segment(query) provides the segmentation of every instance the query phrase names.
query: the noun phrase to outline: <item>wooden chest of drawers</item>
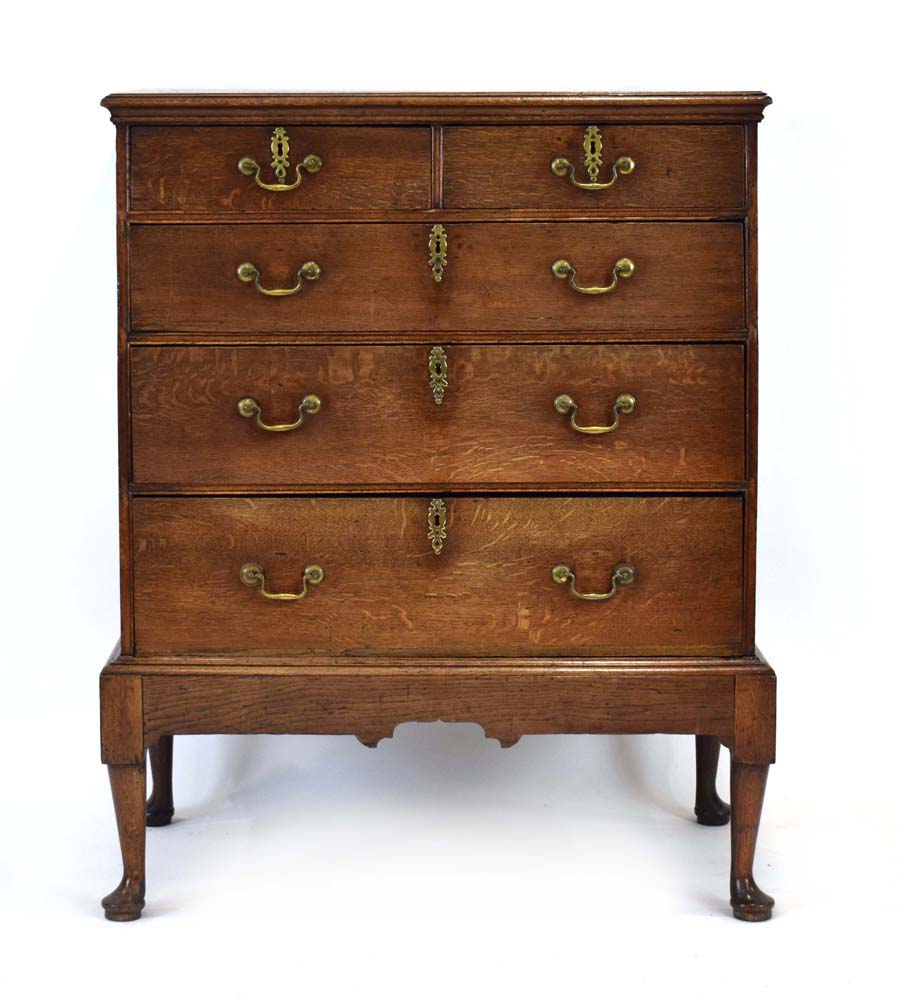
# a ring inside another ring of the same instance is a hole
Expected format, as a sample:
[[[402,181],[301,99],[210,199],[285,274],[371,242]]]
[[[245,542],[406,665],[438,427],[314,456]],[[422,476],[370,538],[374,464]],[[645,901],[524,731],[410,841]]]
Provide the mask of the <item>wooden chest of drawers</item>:
[[[348,733],[373,746],[403,721],[472,721],[506,746],[531,733],[682,733],[696,736],[698,821],[732,825],[731,904],[740,920],[767,920],[774,904],[754,883],[752,867],[768,764],[775,758],[775,678],[754,645],[756,465],[756,128],[769,99],[761,93],[661,95],[115,95],[107,98],[118,141],[121,644],[101,675],[101,753],[109,768],[124,863],[123,881],[102,903],[110,920],[135,920],[144,906],[144,828],[170,822],[173,735],[204,733]],[[731,749],[731,814],[714,789],[720,743]],[[145,755],[149,751],[155,786],[145,808]]]

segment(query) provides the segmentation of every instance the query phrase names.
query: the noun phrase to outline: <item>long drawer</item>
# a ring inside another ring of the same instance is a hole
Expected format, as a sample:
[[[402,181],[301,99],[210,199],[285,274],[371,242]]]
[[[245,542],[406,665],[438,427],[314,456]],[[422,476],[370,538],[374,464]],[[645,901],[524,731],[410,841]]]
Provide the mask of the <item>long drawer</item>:
[[[446,497],[443,512],[426,498],[254,499],[138,498],[133,501],[134,577],[136,647],[139,654],[230,652],[326,654],[505,655],[576,656],[683,653],[736,655],[742,648],[742,502],[737,496],[596,498]],[[265,594],[296,595],[307,591],[302,600],[270,599]],[[616,591],[605,600],[582,599],[576,593],[602,595]]]
[[[744,353],[740,344],[659,346],[504,344],[481,346],[396,346],[134,347],[131,352],[133,479],[138,483],[320,486],[324,484],[581,483],[648,483],[680,485],[713,482],[738,482],[744,479]],[[312,394],[319,405],[299,407]],[[290,430],[272,430],[299,422]]]
[[[745,326],[743,226],[738,222],[627,223],[466,223],[446,226],[447,246],[443,270],[430,255],[429,224],[137,225],[131,228],[131,324],[134,331],[214,332],[469,331],[738,331]],[[603,295],[580,292],[587,287],[611,289]]]
[[[289,125],[278,129],[256,126],[229,127],[181,126],[176,128],[138,126],[131,128],[129,205],[132,210],[172,212],[270,212],[274,214],[313,210],[394,210],[427,208],[430,202],[431,141],[429,128],[316,127]],[[303,167],[313,155],[313,173]],[[245,173],[238,167],[245,160]],[[272,190],[280,186],[292,190]]]
[[[691,126],[627,125],[588,127],[577,125],[493,127],[447,127],[443,134],[444,172],[444,205],[449,208],[494,208],[563,209],[602,213],[608,209],[661,210],[708,209],[724,212],[742,210],[745,203],[745,151],[743,129],[734,125]],[[633,167],[622,172],[623,159],[628,158]],[[556,161],[557,173],[550,167]]]

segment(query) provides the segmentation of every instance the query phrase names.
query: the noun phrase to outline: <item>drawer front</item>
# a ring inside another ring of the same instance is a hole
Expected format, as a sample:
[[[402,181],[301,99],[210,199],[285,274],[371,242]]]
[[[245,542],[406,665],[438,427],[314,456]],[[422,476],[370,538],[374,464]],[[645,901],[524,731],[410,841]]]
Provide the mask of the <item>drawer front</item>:
[[[291,212],[337,210],[393,210],[429,208],[430,200],[431,146],[430,132],[427,128],[306,127],[286,125],[285,137],[275,138],[279,160],[274,156],[272,127],[132,127],[130,155],[130,206],[131,210],[171,212]],[[259,165],[259,182],[265,185],[295,185],[300,164],[300,183],[291,190],[271,190],[258,185],[255,170],[248,166],[249,174],[242,173],[237,164],[247,157]],[[311,153],[321,159],[321,167],[311,172],[301,166]],[[275,171],[279,167],[285,175],[283,181]]]
[[[500,483],[638,483],[679,484],[741,481],[744,477],[744,357],[742,345],[610,346],[513,345],[451,346],[433,353],[427,345],[364,347],[134,347],[131,353],[133,476],[137,483],[266,485]],[[297,422],[300,402],[311,393],[322,402],[317,412],[305,411],[302,424],[286,433],[259,427]],[[569,394],[579,410],[562,414],[553,405],[560,394]],[[624,393],[636,399],[632,412],[617,413],[613,406]],[[602,434],[581,433],[571,425],[574,418],[577,426],[617,428]],[[239,413],[238,401],[251,396],[259,406]]]
[[[447,262],[441,282],[435,281],[428,261],[429,226],[424,224],[252,225],[133,225],[131,232],[131,290],[132,326],[135,331],[220,332],[543,330],[733,331],[744,328],[743,226],[739,223],[478,223],[447,226]],[[621,276],[608,294],[584,294],[571,287],[609,287],[617,260],[627,258],[635,264],[632,277]],[[298,270],[311,260],[322,268],[317,281],[299,277]],[[564,258],[575,270],[575,276],[556,276],[551,266]],[[270,296],[260,290],[291,290],[301,285],[297,294]],[[241,281],[236,270],[243,262],[252,266]]]
[[[438,556],[428,536],[429,498],[254,499],[138,498],[133,503],[136,652],[143,655],[212,652],[579,656],[646,654],[738,654],[741,646],[742,504],[739,497],[446,498],[446,538]],[[556,583],[551,570],[562,563],[571,568],[579,592],[609,592],[615,567],[626,563],[635,568],[635,580],[604,601],[582,600],[573,594],[565,575]],[[260,577],[267,592],[299,592],[304,568],[316,564],[324,570],[324,578],[297,601],[267,599],[259,589]],[[253,587],[241,581],[241,567],[254,564],[261,569],[247,572]]]
[[[602,212],[607,209],[708,209],[720,211],[743,210],[745,203],[745,155],[743,130],[738,126],[603,126],[589,135],[584,125],[498,127],[448,127],[444,132],[444,205],[453,208],[559,208]],[[627,156],[635,165],[629,174],[618,171],[611,186],[600,189],[579,188],[572,182],[607,184],[613,177],[613,166]],[[560,157],[569,161],[575,172],[560,167],[561,176],[551,170],[551,162]]]

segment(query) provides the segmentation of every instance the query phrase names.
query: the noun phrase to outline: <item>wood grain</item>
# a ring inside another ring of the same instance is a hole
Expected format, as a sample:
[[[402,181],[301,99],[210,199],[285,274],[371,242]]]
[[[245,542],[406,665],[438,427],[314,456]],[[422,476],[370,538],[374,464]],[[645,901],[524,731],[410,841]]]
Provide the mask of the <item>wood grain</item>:
[[[129,289],[128,228],[126,216],[128,157],[128,126],[116,126],[116,236],[118,300],[117,305],[117,425],[118,447],[118,523],[120,619],[120,644],[126,653],[133,652],[133,621],[131,559],[131,537],[129,484],[131,480],[131,438],[128,345],[130,314]]]
[[[587,182],[582,145],[585,125],[491,127],[449,127],[444,130],[444,204],[449,208],[567,208],[604,214],[609,208],[665,209],[715,208],[723,212],[743,210],[745,194],[744,134],[741,126],[602,126],[603,160],[599,181],[609,181],[611,166],[619,156],[631,156],[637,166],[630,175],[621,175],[611,188],[594,192],[575,187],[569,179],[551,173],[550,161],[561,155],[576,166],[576,179]]]
[[[136,764],[143,761],[144,747],[142,724],[142,678],[102,674],[100,681],[100,726],[102,762],[108,764]]]
[[[735,730],[734,759],[743,763],[767,765],[775,762],[776,712],[776,677],[771,671],[768,675],[736,678],[735,703],[736,709]]]
[[[262,168],[261,180],[266,184],[277,181],[270,165],[272,126],[224,127],[135,127],[131,129],[130,208],[143,211],[194,212],[264,212],[276,215],[285,211],[366,209],[388,211],[429,207],[431,138],[428,128],[346,128],[310,127],[285,120],[278,123],[287,129],[290,143],[289,183],[295,182],[295,167],[310,152],[323,160],[322,170],[312,175],[302,171],[302,184],[290,192],[267,192],[236,169],[240,158],[250,155]]]
[[[488,331],[406,331],[400,332],[382,331],[318,332],[314,334],[299,332],[288,333],[242,332],[238,338],[231,332],[141,332],[130,339],[130,347],[196,345],[219,346],[267,346],[271,345],[324,346],[424,344],[430,347],[438,341],[443,345],[492,345],[505,342],[518,343],[575,345],[587,344],[746,343],[746,333],[740,330],[706,331],[702,334],[689,330],[657,330],[650,332],[637,329],[601,331],[594,330],[526,331],[511,329]]]
[[[674,652],[735,655],[741,642],[741,501],[738,497],[590,498],[447,497],[448,537],[441,556],[433,554],[427,535],[428,498],[276,499],[139,498],[134,501],[136,634],[139,654],[245,651],[459,655],[539,653],[544,656],[613,653],[649,654]],[[239,582],[239,570],[244,563],[261,563],[270,589],[287,592],[298,588],[303,567],[314,562],[325,568],[325,581],[299,603],[272,602]],[[637,567],[638,582],[604,603],[581,601],[551,580],[550,569],[559,562],[572,566],[582,590],[608,590],[614,566],[625,561]]]
[[[280,120],[301,120],[307,123],[373,124],[482,122],[503,125],[513,122],[668,122],[713,123],[759,121],[771,100],[764,92],[643,93],[378,93],[360,94],[338,93],[224,93],[110,94],[100,103],[110,111],[113,121],[140,123],[259,123],[267,125]]]
[[[346,655],[267,654],[259,656],[217,653],[196,655],[180,654],[141,656],[122,655],[107,665],[103,672],[115,675],[162,675],[273,676],[301,678],[325,672],[332,676],[366,674],[377,678],[403,674],[412,685],[427,674],[444,671],[472,670],[511,674],[558,673],[570,675],[587,670],[597,673],[616,673],[625,671],[648,680],[671,674],[680,676],[707,675],[743,676],[772,675],[772,669],[757,656],[717,656],[672,654],[668,656],[619,656],[615,655],[570,657],[531,655],[500,657],[482,654],[468,657],[431,656],[427,657],[368,654],[360,656]]]
[[[745,555],[744,605],[745,609],[745,651],[753,651],[756,643],[756,605],[757,569],[756,546],[757,539],[758,393],[759,362],[758,355],[758,195],[757,172],[757,125],[751,124],[745,127],[746,133],[748,200],[748,218],[745,226],[746,310],[748,321],[748,341],[746,353],[746,435],[748,486],[746,494],[744,535]]]
[[[746,214],[743,209],[693,208],[679,208],[609,207],[601,211],[589,204],[565,209],[534,206],[526,208],[476,209],[442,208],[436,198],[435,207],[412,210],[375,210],[353,209],[322,211],[310,209],[284,210],[278,213],[277,220],[280,224],[377,223],[388,221],[393,224],[408,223],[441,223],[446,226],[473,222],[496,223],[521,222],[611,222],[742,221]],[[128,221],[136,225],[157,225],[268,224],[273,222],[273,213],[262,211],[214,211],[191,213],[157,210],[132,210],[127,213]]]
[[[406,484],[669,483],[673,486],[744,479],[744,354],[742,346],[558,346],[521,344],[447,347],[449,383],[442,405],[436,405],[428,381],[429,346],[136,348],[131,351],[132,424],[135,482],[161,484],[302,485],[388,483]],[[552,406],[561,391],[578,400],[580,423],[611,424],[613,403],[622,391],[636,397],[637,407],[610,435],[579,435]],[[308,393],[319,395],[323,407],[294,432],[267,434],[237,412],[237,401],[249,393],[260,403],[266,422],[294,421],[300,400]]]
[[[745,328],[743,225],[732,223],[647,223],[461,224],[448,230],[449,258],[443,282],[435,283],[428,265],[428,224],[152,226],[131,226],[131,307],[133,331],[218,332],[520,330],[739,330]],[[626,255],[634,261],[637,273],[608,296],[581,295],[551,273],[551,263],[562,257],[574,264],[581,284],[609,283],[615,261]],[[298,295],[268,298],[237,278],[236,267],[247,260],[257,267],[267,288],[292,288],[301,263],[315,259],[323,270],[318,281],[306,283]]]
[[[539,676],[508,676],[464,669],[449,673],[433,672],[417,675],[415,685],[402,676],[378,677],[319,674],[301,678],[148,676],[144,723],[150,740],[165,734],[234,733],[238,732],[354,734],[369,746],[392,735],[397,725],[412,721],[476,722],[483,727],[487,736],[509,746],[523,735],[557,732],[578,733],[713,732],[728,740],[731,729],[732,695],[731,678],[718,676],[675,676],[655,678],[653,685],[633,675],[585,672],[572,676],[550,673]],[[558,706],[552,723],[548,718],[547,705]]]

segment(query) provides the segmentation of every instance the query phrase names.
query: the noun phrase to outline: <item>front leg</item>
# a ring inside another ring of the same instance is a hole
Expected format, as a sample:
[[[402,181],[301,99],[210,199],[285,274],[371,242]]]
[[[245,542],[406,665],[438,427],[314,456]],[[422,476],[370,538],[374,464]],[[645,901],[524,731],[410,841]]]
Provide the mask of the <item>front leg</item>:
[[[152,778],[152,791],[146,805],[146,826],[158,827],[170,824],[174,814],[172,779],[173,753],[173,737],[169,735],[160,737],[155,746],[151,747],[149,753]]]
[[[138,919],[144,906],[145,886],[145,799],[146,789],[145,764],[112,764],[108,765],[123,864],[123,876],[117,888],[102,900],[106,918],[113,921],[130,921]]]
[[[757,886],[753,873],[753,866],[762,807],[769,765],[739,763],[733,759],[731,766],[732,825],[731,830],[732,859],[730,880],[731,900],[734,916],[738,919],[746,921],[766,921],[772,916],[774,900]]]
[[[719,826],[728,824],[730,816],[730,806],[719,798],[716,789],[716,779],[720,753],[720,741],[717,737],[698,735],[696,739],[696,789],[695,814],[700,825]]]

